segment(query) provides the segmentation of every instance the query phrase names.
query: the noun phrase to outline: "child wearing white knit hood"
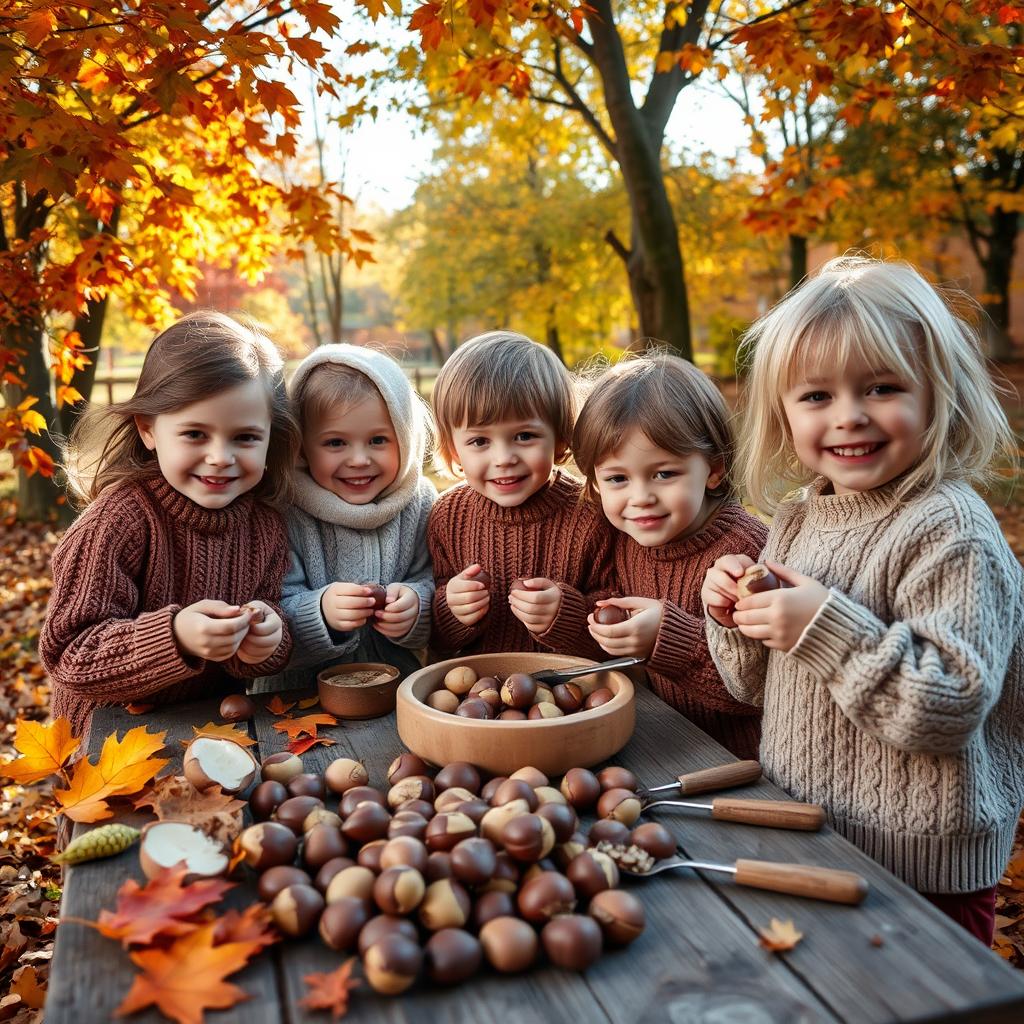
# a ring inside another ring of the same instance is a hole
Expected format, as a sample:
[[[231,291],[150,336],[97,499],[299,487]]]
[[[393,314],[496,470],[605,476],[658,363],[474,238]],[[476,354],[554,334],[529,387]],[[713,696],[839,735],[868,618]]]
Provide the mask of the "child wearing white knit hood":
[[[404,675],[421,666],[416,652],[426,646],[430,631],[430,610],[435,587],[425,535],[429,512],[437,495],[433,484],[421,474],[429,433],[429,415],[398,364],[383,352],[345,344],[319,347],[298,365],[288,390],[301,427],[303,457],[296,473],[294,506],[286,513],[291,559],[281,603],[294,632],[294,653],[285,672],[257,681],[256,692],[309,687],[321,669],[340,662],[378,661],[396,665]],[[375,610],[372,584],[386,588],[385,608]]]

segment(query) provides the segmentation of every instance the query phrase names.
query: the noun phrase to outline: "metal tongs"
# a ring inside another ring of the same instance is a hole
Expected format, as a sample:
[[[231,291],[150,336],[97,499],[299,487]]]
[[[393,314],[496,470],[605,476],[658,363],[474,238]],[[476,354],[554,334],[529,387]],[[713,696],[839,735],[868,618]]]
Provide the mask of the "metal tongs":
[[[602,672],[628,668],[639,664],[647,659],[636,657],[622,657],[603,662],[590,666],[585,666],[562,669],[551,669],[534,672],[530,674],[536,682],[551,686],[577,677],[586,676]]]

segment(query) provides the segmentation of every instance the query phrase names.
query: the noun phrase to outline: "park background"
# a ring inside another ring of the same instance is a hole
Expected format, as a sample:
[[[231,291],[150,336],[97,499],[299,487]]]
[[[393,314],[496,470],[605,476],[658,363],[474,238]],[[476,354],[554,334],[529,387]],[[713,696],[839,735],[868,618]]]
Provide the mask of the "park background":
[[[197,0],[193,3],[12,0],[0,12],[0,634],[0,756],[11,753],[16,720],[46,718],[49,688],[35,649],[49,588],[49,555],[73,512],[59,486],[59,444],[88,403],[126,398],[154,332],[187,310],[214,306],[260,323],[293,362],[317,344],[339,340],[387,347],[426,395],[439,366],[463,339],[496,326],[524,331],[574,368],[658,340],[714,374],[734,400],[736,342],[748,324],[827,257],[852,249],[914,261],[934,280],[966,291],[1015,428],[1020,432],[1024,308],[1017,242],[1024,191],[1022,4],[998,2],[922,2],[506,0]],[[0,1020],[38,1021],[59,900],[59,875],[46,860],[54,845],[50,788],[45,784],[0,791]],[[1024,856],[1018,848],[1000,892],[998,953],[1024,966]],[[1024,558],[1024,516],[1012,466],[987,496],[1016,554]]]

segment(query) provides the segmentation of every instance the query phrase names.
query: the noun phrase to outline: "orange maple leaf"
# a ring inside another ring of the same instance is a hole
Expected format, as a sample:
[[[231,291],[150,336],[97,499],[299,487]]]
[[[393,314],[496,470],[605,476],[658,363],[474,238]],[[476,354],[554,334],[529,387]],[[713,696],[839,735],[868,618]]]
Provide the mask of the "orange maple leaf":
[[[209,736],[228,739],[244,747],[254,746],[257,741],[253,739],[243,730],[239,730],[228,724],[218,724],[209,722],[200,727],[193,726],[194,738],[200,736]],[[187,746],[189,741],[182,740],[182,745]]]
[[[286,746],[287,750],[300,756],[316,745],[336,745],[336,740],[326,737],[319,736],[315,737],[308,736],[304,736],[291,741]]]
[[[334,971],[327,973],[314,973],[304,976],[304,981],[309,987],[309,994],[299,1002],[299,1006],[310,1009],[331,1009],[332,1019],[336,1021],[348,1012],[350,991],[361,984],[360,979],[350,977],[356,961],[354,957],[347,960]]]
[[[319,695],[298,701],[298,707],[304,710],[319,704]]]
[[[332,726],[338,724],[336,718],[332,715],[321,713],[317,714],[311,714],[298,718],[287,719],[273,724],[275,730],[286,733],[292,741],[304,733],[312,737],[317,737],[317,727],[321,725]]]
[[[142,887],[133,879],[127,880],[119,889],[115,912],[102,910],[96,927],[104,936],[120,941],[126,947],[133,944],[149,945],[157,935],[180,935],[193,931],[199,922],[187,920],[205,907],[219,900],[236,884],[218,879],[200,879],[186,886],[182,884],[188,872],[184,867],[162,868],[157,876]]]
[[[61,717],[46,725],[37,722],[18,720],[16,724],[14,747],[23,756],[0,765],[0,774],[22,785],[31,784],[59,771],[80,745],[80,739],[71,736],[69,719]]]
[[[166,1016],[182,1024],[202,1024],[204,1010],[228,1008],[249,997],[243,990],[224,981],[227,976],[241,970],[261,947],[259,942],[229,942],[215,946],[213,937],[218,923],[210,922],[177,939],[166,950],[156,949],[139,951],[131,954],[131,959],[144,972],[135,978],[132,988],[116,1011],[116,1016],[124,1016],[154,1004]]]
[[[772,917],[769,927],[759,928],[760,939],[759,944],[767,950],[774,952],[786,951],[794,948],[803,938],[803,934],[796,929],[792,921],[788,919],[783,921]]]
[[[9,991],[9,995],[16,995],[26,1007],[33,1009],[42,1009],[44,1005],[46,992],[45,987],[40,985],[38,975],[35,968],[30,965],[22,968],[13,975],[13,982]]]
[[[214,941],[218,945],[230,942],[242,942],[257,943],[262,947],[271,945],[281,940],[282,936],[274,927],[270,908],[265,904],[258,902],[250,905],[241,912],[229,910],[215,921]]]
[[[112,812],[106,800],[112,797],[138,792],[168,763],[168,759],[156,759],[150,756],[163,748],[165,732],[150,734],[143,725],[128,731],[121,741],[114,735],[107,736],[96,765],[84,758],[76,764],[68,789],[55,791],[55,796],[67,816],[77,822],[94,822],[110,816]]]
[[[275,695],[271,700],[266,703],[266,710],[278,716],[286,714],[291,708],[295,707],[296,702],[284,702],[279,695]]]

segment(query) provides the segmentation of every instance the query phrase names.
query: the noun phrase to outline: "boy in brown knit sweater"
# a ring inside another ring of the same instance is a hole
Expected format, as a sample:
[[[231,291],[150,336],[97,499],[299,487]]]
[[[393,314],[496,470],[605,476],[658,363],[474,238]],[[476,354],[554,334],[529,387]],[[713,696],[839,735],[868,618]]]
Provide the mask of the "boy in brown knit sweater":
[[[522,335],[501,331],[482,335],[460,347],[439,373],[432,399],[438,430],[438,458],[445,468],[466,480],[441,496],[431,514],[427,535],[435,576],[433,647],[444,652],[554,651],[596,658],[601,653],[587,633],[587,616],[598,593],[607,592],[613,533],[595,508],[580,502],[581,484],[555,467],[568,453],[574,414],[573,391],[568,373],[552,352]]]
[[[577,463],[586,476],[588,492],[617,530],[614,558],[616,587],[626,596],[598,602],[601,607],[620,609],[625,621],[612,622],[614,611],[591,617],[590,633],[609,656],[644,656],[651,689],[740,758],[758,758],[761,712],[731,696],[723,684],[706,645],[701,589],[705,571],[719,555],[741,549],[756,560],[767,535],[766,527],[735,502],[728,477],[732,448],[726,404],[710,379],[690,363],[673,356],[652,354],[618,363],[598,378],[576,424],[573,447]]]

